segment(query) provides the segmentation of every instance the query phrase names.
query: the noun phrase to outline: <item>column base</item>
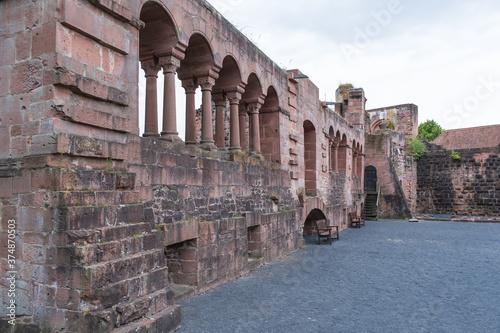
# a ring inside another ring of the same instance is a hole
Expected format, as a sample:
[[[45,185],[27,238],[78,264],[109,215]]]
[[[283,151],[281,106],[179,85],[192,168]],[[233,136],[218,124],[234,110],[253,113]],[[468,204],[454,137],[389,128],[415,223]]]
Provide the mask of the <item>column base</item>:
[[[143,135],[143,137],[159,137],[161,136],[157,133],[151,132],[145,132]]]
[[[214,141],[209,141],[205,142],[201,142],[200,146],[199,144],[199,148],[200,148],[207,151],[213,151],[218,150],[217,146],[216,146]]]
[[[257,159],[261,161],[264,161],[264,159],[263,155],[259,152],[255,151],[252,151],[250,155],[251,158]]]
[[[174,133],[170,133],[162,132],[161,135],[160,139],[164,141],[173,142],[182,142],[182,140],[178,135],[178,133],[172,134]]]

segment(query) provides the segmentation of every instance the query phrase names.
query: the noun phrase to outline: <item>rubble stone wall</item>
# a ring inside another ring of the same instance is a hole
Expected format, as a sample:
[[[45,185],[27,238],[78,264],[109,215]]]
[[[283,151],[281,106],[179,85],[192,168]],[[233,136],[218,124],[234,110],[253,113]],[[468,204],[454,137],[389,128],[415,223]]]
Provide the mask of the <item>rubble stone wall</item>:
[[[462,149],[454,151],[461,159],[455,159],[451,157],[453,151],[445,150],[438,146],[430,144],[428,152],[423,155],[418,163],[418,209],[420,213],[433,213],[467,215],[498,216],[500,211],[500,148]]]

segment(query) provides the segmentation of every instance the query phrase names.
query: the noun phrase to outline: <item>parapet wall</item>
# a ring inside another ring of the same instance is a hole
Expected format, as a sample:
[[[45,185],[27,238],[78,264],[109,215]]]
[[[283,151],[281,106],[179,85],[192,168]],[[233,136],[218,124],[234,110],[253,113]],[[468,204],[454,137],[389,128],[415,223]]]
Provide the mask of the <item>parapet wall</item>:
[[[433,213],[467,215],[499,216],[500,210],[500,148],[462,149],[455,151],[460,158],[456,159],[451,158],[452,152],[431,144],[429,151],[422,156],[418,163],[418,213]]]

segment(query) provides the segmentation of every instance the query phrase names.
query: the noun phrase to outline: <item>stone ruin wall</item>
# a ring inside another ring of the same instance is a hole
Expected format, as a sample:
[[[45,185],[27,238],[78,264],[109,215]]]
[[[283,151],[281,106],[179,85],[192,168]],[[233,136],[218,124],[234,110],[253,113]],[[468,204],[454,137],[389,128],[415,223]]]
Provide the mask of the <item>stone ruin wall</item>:
[[[409,154],[407,143],[418,135],[418,106],[411,104],[405,104],[396,106],[367,110],[367,131],[372,134],[367,135],[367,149],[366,166],[372,165],[377,168],[379,178],[381,182],[383,198],[381,205],[382,212],[381,217],[394,218],[402,218],[410,216],[417,211],[417,163]],[[382,128],[384,119],[394,121],[395,130]]]
[[[325,218],[342,229],[347,228],[347,212],[361,208],[362,172],[353,175],[355,167],[363,168],[363,158],[354,158],[354,142],[364,143],[364,134],[320,104],[317,87],[308,80],[295,80],[293,73],[285,73],[204,1],[181,1],[157,2],[175,22],[180,40],[176,52],[187,46],[191,34],[202,31],[213,44],[215,64],[222,67],[222,54],[233,54],[244,75],[254,74],[261,80],[263,93],[269,85],[275,88],[273,106],[262,113],[262,142],[273,149],[261,152],[267,162],[245,152],[230,154],[226,151],[207,151],[182,144],[139,136],[138,88],[140,31],[144,23],[139,20],[143,1],[40,1],[10,0],[0,2],[2,36],[0,48],[0,103],[2,110],[0,129],[0,205],[2,254],[6,253],[8,220],[17,220],[16,256],[17,282],[16,301],[18,322],[24,330],[80,332],[110,331],[119,328],[121,333],[139,330],[168,332],[178,327],[181,318],[178,300],[237,277],[261,265],[298,249],[301,243],[303,225],[312,211],[314,218]],[[299,199],[307,177],[303,159],[311,142],[304,141],[304,124],[307,119],[314,127],[316,166],[314,173],[316,195]],[[332,170],[330,166],[330,128],[347,137],[343,172]],[[353,97],[351,114],[364,114],[364,101]],[[2,280],[0,293],[3,305],[8,298],[6,281]],[[1,256],[2,273],[8,269],[6,256]],[[0,320],[2,331],[12,328]],[[1,308],[0,317],[7,317],[6,308]]]
[[[461,158],[457,160],[451,158],[451,151],[443,149],[439,146],[428,144],[428,151],[421,158],[418,163],[418,213],[493,216],[500,216],[500,148],[461,149],[455,151]]]
[[[410,161],[404,152],[405,142],[405,135],[401,133],[390,130],[379,130],[377,134],[367,135],[366,140],[366,165],[373,165],[377,170],[378,179],[377,188],[380,185],[381,190],[379,218],[407,218],[415,205],[411,199],[412,197],[416,202],[413,192],[415,189],[410,185],[415,183],[415,179],[411,178],[416,172],[415,165],[412,159]]]

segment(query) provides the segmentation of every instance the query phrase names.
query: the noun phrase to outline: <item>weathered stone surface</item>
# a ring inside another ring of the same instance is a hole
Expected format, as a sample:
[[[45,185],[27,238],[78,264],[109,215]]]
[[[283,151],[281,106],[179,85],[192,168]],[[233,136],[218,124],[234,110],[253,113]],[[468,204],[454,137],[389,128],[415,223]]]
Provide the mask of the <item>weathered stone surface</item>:
[[[429,150],[421,159],[418,164],[418,201],[419,213],[432,213],[466,215],[499,216],[500,212],[500,186],[498,186],[500,170],[500,148],[463,149],[455,151],[461,159],[453,159],[451,151],[442,149],[438,146],[430,145]]]

